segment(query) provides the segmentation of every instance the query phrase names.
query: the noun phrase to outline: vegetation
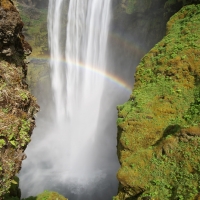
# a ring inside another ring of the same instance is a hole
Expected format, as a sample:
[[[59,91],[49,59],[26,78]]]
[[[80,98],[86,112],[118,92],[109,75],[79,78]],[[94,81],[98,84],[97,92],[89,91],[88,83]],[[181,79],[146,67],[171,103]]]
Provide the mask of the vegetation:
[[[44,191],[43,193],[37,196],[36,200],[56,200],[54,199],[61,200],[68,200],[66,198],[59,194],[55,192],[49,191]]]
[[[115,200],[134,199],[142,200],[146,199],[163,200],[173,199],[182,200],[193,200],[198,198],[200,177],[199,165],[200,159],[200,105],[200,67],[200,5],[190,5],[183,8],[171,18],[167,25],[167,34],[162,41],[157,44],[142,60],[137,69],[135,76],[135,83],[133,92],[128,102],[123,105],[118,106],[118,154],[121,166],[117,176],[120,182],[119,192],[118,196],[114,197]]]
[[[34,122],[32,119],[33,115],[37,112],[36,100],[26,89],[22,87],[22,83],[21,81],[24,76],[22,67],[18,66],[17,68],[15,64],[9,63],[5,61],[1,60],[0,63],[0,117],[1,115],[0,124],[0,175],[2,178],[0,181],[0,197],[8,191],[13,181],[12,177],[17,173],[21,166],[21,161],[25,158],[25,154],[23,152],[25,148],[30,141],[30,137],[32,130],[34,126]]]
[[[47,191],[47,190],[37,196],[35,197],[31,196],[31,197],[21,199],[21,200],[68,200],[65,197],[57,193],[52,191]],[[20,200],[20,199],[19,197],[10,195],[7,195],[3,198],[6,200]]]
[[[1,46],[0,67],[0,178],[0,199],[2,199],[5,194],[10,192],[14,195],[18,196],[17,190],[14,189],[17,182],[15,175],[20,171],[22,160],[26,158],[24,151],[27,145],[30,141],[30,136],[35,125],[34,114],[38,111],[38,107],[36,103],[36,99],[29,93],[26,81],[27,66],[24,61],[26,55],[30,54],[31,48],[29,44],[24,39],[22,32],[23,24],[15,7],[12,1],[8,0],[1,0],[0,2],[1,12],[4,16],[3,20],[0,20],[1,35],[0,42]],[[8,53],[2,54],[8,50]]]

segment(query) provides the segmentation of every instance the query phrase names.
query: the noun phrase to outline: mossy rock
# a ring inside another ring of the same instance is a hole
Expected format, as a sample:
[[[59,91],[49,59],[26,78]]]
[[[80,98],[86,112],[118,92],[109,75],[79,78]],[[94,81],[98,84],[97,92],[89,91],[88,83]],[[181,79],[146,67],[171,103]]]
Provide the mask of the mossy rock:
[[[36,100],[30,93],[22,82],[21,78],[24,77],[23,68],[12,63],[12,64],[2,60],[0,62],[0,117],[1,115],[0,124],[0,176],[2,177],[0,180],[0,197],[6,193],[15,181],[13,178],[19,171],[21,167],[22,160],[26,158],[24,151],[27,145],[30,141],[30,137],[35,124],[33,116],[38,111],[38,107],[36,104]]]
[[[9,193],[5,194],[3,199],[6,200],[19,200],[21,196],[21,192],[19,188],[19,178],[15,176],[11,182],[11,186],[9,190]]]
[[[136,71],[134,88],[129,101],[122,105],[118,106],[118,155],[121,165],[117,175],[120,184],[118,196],[113,198],[117,200],[128,200],[135,199],[142,200],[146,199],[163,200],[173,199],[186,200],[193,200],[198,198],[199,191],[200,171],[199,165],[200,159],[200,96],[200,5],[190,5],[183,8],[171,18],[167,25],[167,34],[141,61]]]
[[[36,199],[37,200],[68,200],[63,196],[61,195],[56,192],[50,191],[44,191],[44,192],[38,195]]]
[[[0,19],[1,39],[0,43],[1,48],[0,57],[0,199],[3,199],[4,195],[8,193],[11,195],[18,195],[18,190],[15,186],[17,182],[15,177],[21,168],[21,163],[26,157],[24,151],[30,140],[33,128],[35,127],[35,120],[34,115],[38,110],[38,106],[35,99],[28,90],[28,86],[26,82],[27,66],[24,61],[25,57],[30,54],[31,49],[30,45],[26,42],[22,33],[23,24],[19,15],[19,13],[11,0],[0,0],[0,6],[1,14],[5,13],[3,18]]]
[[[56,192],[52,191],[47,191],[47,190],[43,192],[37,196],[36,197],[32,196],[25,198],[21,199],[22,200],[68,200],[68,199]],[[13,191],[13,192],[4,196],[4,200],[20,200],[20,197],[16,192],[20,190],[17,190],[18,188],[16,184],[11,191]]]

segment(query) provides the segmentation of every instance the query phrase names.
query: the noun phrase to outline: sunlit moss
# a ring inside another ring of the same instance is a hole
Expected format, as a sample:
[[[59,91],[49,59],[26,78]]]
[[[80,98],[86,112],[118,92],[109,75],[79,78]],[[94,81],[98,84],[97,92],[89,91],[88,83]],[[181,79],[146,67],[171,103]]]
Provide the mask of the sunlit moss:
[[[120,182],[119,193],[114,199],[118,200],[131,199],[136,199],[140,200],[147,199],[162,200],[175,199],[194,200],[200,191],[199,187],[200,175],[199,171],[200,151],[200,109],[199,105],[200,97],[199,91],[200,91],[199,81],[200,75],[200,5],[192,5],[183,8],[171,18],[167,25],[167,34],[141,61],[135,73],[135,81],[134,89],[128,102],[123,105],[118,106],[118,154],[121,166],[117,176]]]

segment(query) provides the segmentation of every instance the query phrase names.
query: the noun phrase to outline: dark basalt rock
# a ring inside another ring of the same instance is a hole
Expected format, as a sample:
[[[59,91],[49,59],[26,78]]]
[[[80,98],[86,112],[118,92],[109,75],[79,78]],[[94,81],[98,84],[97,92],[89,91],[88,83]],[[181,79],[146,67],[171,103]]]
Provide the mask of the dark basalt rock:
[[[24,40],[24,37],[22,33],[23,23],[20,17],[18,12],[11,1],[5,1],[1,0],[0,15],[0,56],[4,59],[10,61],[16,62],[20,62],[21,57],[23,57],[23,55],[28,55],[31,53],[32,49],[30,45]]]

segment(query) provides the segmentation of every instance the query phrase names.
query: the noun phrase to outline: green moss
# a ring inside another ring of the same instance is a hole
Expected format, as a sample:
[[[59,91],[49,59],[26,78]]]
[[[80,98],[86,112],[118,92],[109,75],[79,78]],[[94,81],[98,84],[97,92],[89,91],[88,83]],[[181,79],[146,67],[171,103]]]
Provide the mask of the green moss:
[[[0,148],[4,147],[6,145],[6,141],[4,139],[0,139]]]
[[[149,179],[147,184],[144,188],[145,192],[137,199],[142,199],[142,197],[149,196],[156,199],[186,199],[191,200],[195,198],[198,193],[199,189],[199,182],[200,180],[199,171],[196,171],[199,165],[199,154],[200,148],[197,144],[200,142],[200,138],[191,138],[191,140],[187,142],[179,142],[179,144],[168,152],[167,155],[164,154],[160,156],[154,155],[148,164],[149,167],[146,169],[141,169],[145,173],[150,174],[145,170],[151,170]]]
[[[56,200],[54,199],[61,200],[68,200],[66,198],[59,194],[55,192],[49,191],[44,191],[44,192],[38,195],[36,199],[37,200]]]
[[[199,169],[200,135],[200,109],[199,105],[200,101],[200,90],[199,86],[200,70],[200,61],[199,57],[200,53],[200,5],[192,5],[183,8],[171,18],[167,25],[167,34],[142,60],[137,68],[134,89],[128,102],[123,105],[118,106],[118,155],[120,160],[121,166],[117,176],[120,182],[120,188],[118,196],[115,199],[123,200],[134,199],[142,200],[148,198],[159,200],[178,199],[191,200],[195,199],[200,191],[199,185],[200,177]]]
[[[28,98],[27,91],[23,91],[19,94],[23,101],[28,100]]]
[[[1,115],[0,124],[0,178],[0,198],[6,193],[8,192],[13,183],[13,177],[17,174],[21,167],[21,162],[25,157],[23,152],[25,148],[30,141],[30,137],[32,130],[34,126],[34,122],[32,119],[34,114],[37,110],[36,99],[27,91],[22,83],[22,79],[24,78],[23,67],[1,60],[0,63],[0,103],[1,101],[0,110],[0,117]]]
[[[31,196],[31,197],[21,199],[21,200],[68,200],[65,197],[57,193],[52,191],[47,191],[47,190],[37,196],[35,197]],[[5,200],[20,200],[20,199],[19,197],[15,196],[11,195],[13,194],[9,194],[4,197]]]
[[[19,132],[20,142],[21,146],[25,146],[29,141],[30,143],[30,137],[29,133],[30,129],[30,122],[26,120],[21,120],[21,128]]]
[[[7,200],[19,200],[21,195],[21,193],[19,187],[19,178],[15,176],[13,179],[12,181],[11,179],[11,186],[9,190],[9,193],[3,196],[5,197],[2,199]]]
[[[200,120],[200,88],[199,86],[195,88],[194,93],[194,102],[191,103],[189,108],[184,116],[185,120],[190,124],[197,126]]]

